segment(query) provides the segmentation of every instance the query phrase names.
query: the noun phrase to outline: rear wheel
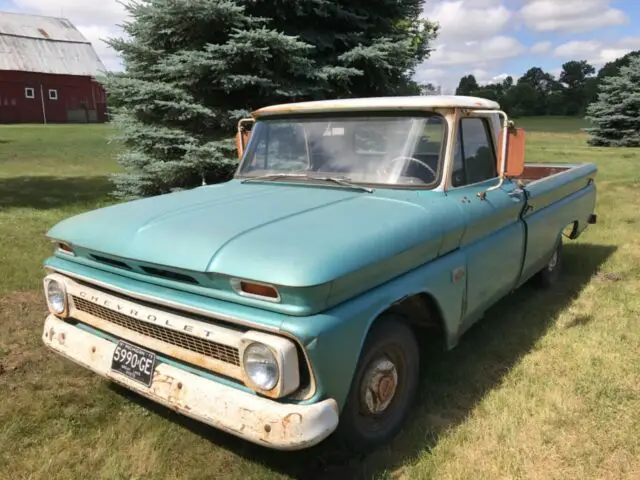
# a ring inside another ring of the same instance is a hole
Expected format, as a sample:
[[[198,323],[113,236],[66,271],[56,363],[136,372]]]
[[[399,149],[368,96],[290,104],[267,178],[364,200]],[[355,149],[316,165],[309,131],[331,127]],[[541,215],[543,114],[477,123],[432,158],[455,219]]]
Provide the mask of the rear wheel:
[[[544,268],[537,274],[537,284],[543,288],[547,288],[556,283],[561,273],[563,244],[562,240],[560,238],[555,249]]]
[[[402,320],[392,316],[386,316],[375,323],[369,333],[359,360],[349,394],[341,415],[337,434],[343,446],[352,451],[366,451],[384,444],[394,437],[402,427],[415,396],[419,377],[419,354],[417,342],[412,331]]]

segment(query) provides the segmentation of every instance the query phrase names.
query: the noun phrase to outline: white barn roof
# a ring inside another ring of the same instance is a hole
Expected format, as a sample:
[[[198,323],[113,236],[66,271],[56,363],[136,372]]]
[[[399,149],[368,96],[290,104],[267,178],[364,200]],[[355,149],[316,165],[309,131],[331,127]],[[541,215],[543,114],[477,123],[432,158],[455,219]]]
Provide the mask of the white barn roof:
[[[497,102],[478,97],[435,95],[427,96],[412,96],[378,97],[316,101],[285,104],[271,106],[260,109],[252,113],[255,117],[301,113],[308,113],[358,111],[428,110],[438,108],[494,109],[501,109]]]
[[[90,42],[67,19],[5,12],[0,12],[0,71],[18,71],[85,76],[95,76],[105,71],[105,67],[94,50]]]

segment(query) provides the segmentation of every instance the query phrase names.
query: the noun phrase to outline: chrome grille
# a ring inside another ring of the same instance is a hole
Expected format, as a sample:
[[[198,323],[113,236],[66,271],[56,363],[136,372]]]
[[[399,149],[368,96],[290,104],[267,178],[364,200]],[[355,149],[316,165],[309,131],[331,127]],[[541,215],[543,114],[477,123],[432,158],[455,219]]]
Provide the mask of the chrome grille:
[[[132,331],[181,348],[237,366],[240,366],[239,353],[237,348],[196,337],[177,331],[142,321],[133,317],[109,309],[76,296],[72,296],[73,301],[76,309]]]

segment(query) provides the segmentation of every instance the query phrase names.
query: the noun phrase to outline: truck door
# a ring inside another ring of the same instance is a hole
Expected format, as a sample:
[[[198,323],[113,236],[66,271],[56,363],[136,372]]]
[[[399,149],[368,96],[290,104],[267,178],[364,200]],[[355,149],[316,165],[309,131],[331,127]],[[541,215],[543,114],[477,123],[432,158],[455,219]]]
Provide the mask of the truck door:
[[[463,204],[466,217],[466,228],[461,239],[460,249],[466,254],[466,273],[467,289],[466,302],[462,312],[464,323],[475,320],[494,302],[515,288],[519,277],[525,248],[525,226],[520,217],[526,198],[518,196],[515,183],[506,180],[501,188],[487,192],[483,199],[477,195],[498,183],[496,152],[488,117],[472,116],[459,119],[452,173],[450,195]]]

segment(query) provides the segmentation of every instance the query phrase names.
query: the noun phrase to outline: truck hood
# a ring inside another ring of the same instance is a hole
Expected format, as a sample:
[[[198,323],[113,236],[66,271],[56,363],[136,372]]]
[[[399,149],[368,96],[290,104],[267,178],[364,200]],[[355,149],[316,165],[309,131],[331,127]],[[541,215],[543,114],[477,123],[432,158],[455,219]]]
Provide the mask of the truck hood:
[[[417,199],[417,192],[377,191],[372,194],[350,189],[303,185],[286,185],[271,183],[247,183],[231,182],[124,203],[88,212],[60,222],[48,232],[49,236],[91,251],[157,265],[199,272],[209,272],[294,287],[303,287],[324,284],[349,273],[427,243],[438,249],[437,244],[442,239],[441,223],[436,220],[444,214],[433,208],[426,209],[413,202]]]

